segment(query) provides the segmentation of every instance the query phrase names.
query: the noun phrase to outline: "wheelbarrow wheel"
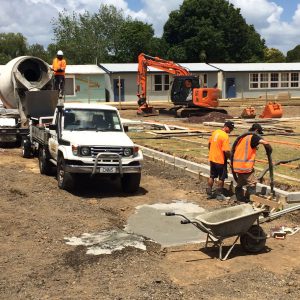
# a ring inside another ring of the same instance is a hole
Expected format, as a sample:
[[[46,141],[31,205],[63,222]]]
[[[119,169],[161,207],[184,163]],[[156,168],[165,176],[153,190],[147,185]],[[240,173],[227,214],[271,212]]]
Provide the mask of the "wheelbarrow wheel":
[[[248,232],[240,236],[240,242],[243,249],[247,252],[254,253],[260,252],[265,246],[267,236],[261,227],[257,225],[252,225],[248,231]]]

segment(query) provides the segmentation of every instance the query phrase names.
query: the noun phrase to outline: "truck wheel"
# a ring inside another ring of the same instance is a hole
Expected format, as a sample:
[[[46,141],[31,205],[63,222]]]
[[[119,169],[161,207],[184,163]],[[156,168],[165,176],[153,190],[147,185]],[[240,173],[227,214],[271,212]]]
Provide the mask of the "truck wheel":
[[[243,249],[247,252],[252,253],[256,253],[261,251],[265,246],[267,236],[261,227],[257,225],[252,225],[248,231],[252,236],[251,236],[246,233],[240,236],[240,242]],[[255,236],[256,237],[258,238],[256,240]]]
[[[23,139],[21,144],[22,148],[22,157],[25,158],[31,158],[32,156],[32,154],[31,143],[29,139]]]
[[[63,157],[61,157],[58,159],[57,168],[57,176],[58,186],[60,189],[67,190],[71,190],[74,186],[74,178],[72,174],[68,172],[65,171],[65,161]]]
[[[44,147],[40,147],[39,150],[38,156],[39,164],[40,173],[43,174],[47,175],[51,175],[52,171],[53,164],[52,166],[52,164],[49,160],[47,156],[47,151]]]
[[[140,183],[141,177],[141,173],[130,173],[128,174],[124,174],[122,178],[121,177],[122,190],[127,193],[134,193],[138,191]]]

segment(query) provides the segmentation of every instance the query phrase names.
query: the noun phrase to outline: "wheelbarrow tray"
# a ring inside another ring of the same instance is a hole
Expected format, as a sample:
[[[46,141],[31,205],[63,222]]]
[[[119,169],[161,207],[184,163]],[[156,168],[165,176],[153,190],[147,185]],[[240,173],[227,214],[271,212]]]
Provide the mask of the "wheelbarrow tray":
[[[201,223],[203,228],[206,233],[212,233],[213,237],[218,237],[223,239],[229,237],[240,235],[247,232],[263,211],[262,209],[255,208],[250,204],[242,204],[236,206],[218,209],[214,211],[202,214],[195,217],[195,221]]]

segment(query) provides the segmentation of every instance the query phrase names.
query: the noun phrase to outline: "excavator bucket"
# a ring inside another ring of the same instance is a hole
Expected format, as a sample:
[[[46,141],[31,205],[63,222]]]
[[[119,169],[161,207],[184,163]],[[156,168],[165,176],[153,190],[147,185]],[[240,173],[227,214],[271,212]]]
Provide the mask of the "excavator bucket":
[[[260,114],[260,118],[281,118],[283,114],[282,105],[276,102],[270,102],[268,103],[267,103],[261,115]]]
[[[155,116],[159,115],[159,113],[154,107],[150,106],[146,105],[148,106],[143,106],[139,107],[137,111],[137,115],[139,115],[145,117],[151,116]]]
[[[242,112],[241,114],[241,118],[255,118],[256,115],[255,108],[251,106],[250,107],[246,107]]]

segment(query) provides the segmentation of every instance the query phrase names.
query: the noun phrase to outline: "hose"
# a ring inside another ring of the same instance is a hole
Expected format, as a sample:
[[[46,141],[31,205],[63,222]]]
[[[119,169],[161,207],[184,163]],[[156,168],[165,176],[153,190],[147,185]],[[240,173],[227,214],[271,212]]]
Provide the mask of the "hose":
[[[297,157],[297,158],[286,160],[282,160],[277,162],[273,164],[273,167],[281,164],[284,164],[295,161],[300,160],[300,157]],[[262,180],[262,179],[269,169],[269,166],[265,168],[260,174],[257,179],[260,181]]]
[[[272,159],[271,152],[267,150],[266,146],[265,148],[268,159],[269,168],[270,182],[271,195],[274,196],[275,196],[274,187],[274,175],[273,164]]]

